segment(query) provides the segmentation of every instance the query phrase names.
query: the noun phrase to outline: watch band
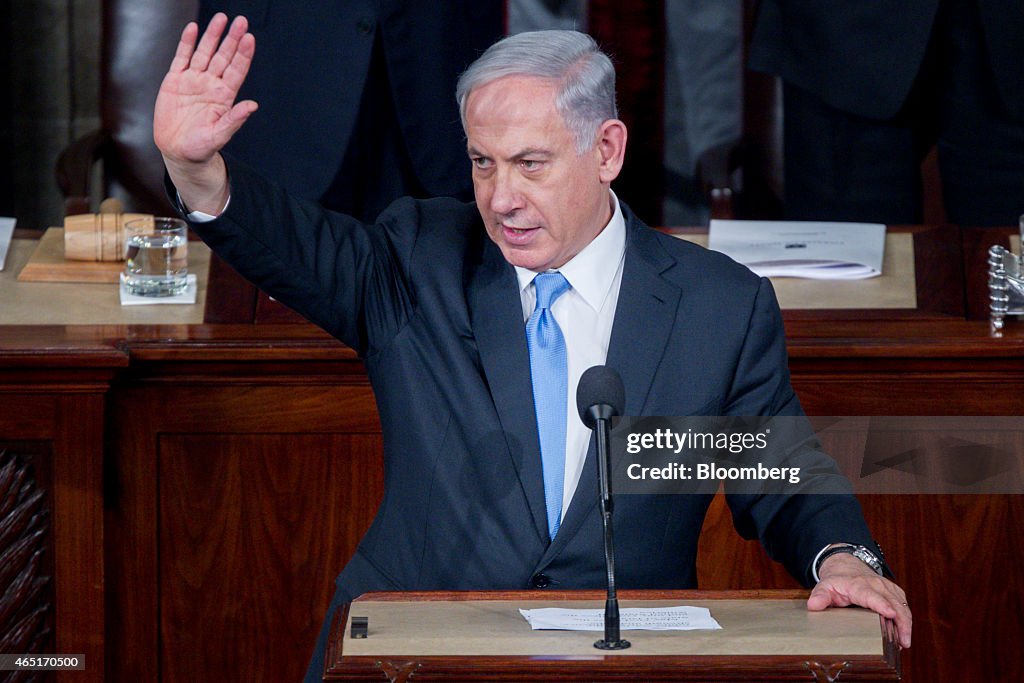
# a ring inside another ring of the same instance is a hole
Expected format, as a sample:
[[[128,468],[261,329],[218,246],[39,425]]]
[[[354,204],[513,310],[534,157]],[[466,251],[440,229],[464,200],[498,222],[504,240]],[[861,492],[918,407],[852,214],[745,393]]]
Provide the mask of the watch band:
[[[833,555],[842,553],[852,555],[863,562],[879,575],[884,575],[884,565],[878,555],[863,545],[844,544],[835,546],[821,553],[818,558],[813,570],[813,575],[816,581],[819,580],[819,569],[827,558]]]

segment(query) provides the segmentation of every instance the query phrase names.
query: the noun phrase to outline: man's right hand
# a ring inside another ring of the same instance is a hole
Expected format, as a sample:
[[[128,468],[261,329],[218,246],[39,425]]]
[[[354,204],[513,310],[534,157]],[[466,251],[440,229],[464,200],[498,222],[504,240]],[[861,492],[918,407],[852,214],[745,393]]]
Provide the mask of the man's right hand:
[[[194,21],[185,27],[169,70],[160,87],[154,110],[154,140],[183,202],[189,209],[217,215],[223,207],[229,192],[226,168],[219,151],[257,108],[256,102],[249,100],[234,102],[249,69],[255,50],[255,38],[247,29],[247,19],[242,16],[236,17],[222,42],[221,38],[228,21],[226,15],[219,13],[212,18],[197,47],[198,27]]]

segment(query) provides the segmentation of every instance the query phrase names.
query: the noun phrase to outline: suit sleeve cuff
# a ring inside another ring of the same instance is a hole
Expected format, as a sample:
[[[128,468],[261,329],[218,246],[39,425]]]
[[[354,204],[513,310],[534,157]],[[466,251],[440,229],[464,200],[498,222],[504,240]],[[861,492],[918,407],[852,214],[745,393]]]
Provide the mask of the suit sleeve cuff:
[[[213,215],[200,211],[189,211],[181,199],[180,195],[176,193],[177,203],[183,210],[186,214],[187,219],[191,222],[198,223],[203,223],[213,221],[226,211],[230,204],[231,198],[230,193],[217,215]]]
[[[820,582],[820,578],[818,574],[818,565],[822,555],[830,548],[836,545],[844,545],[846,544],[834,543],[830,543],[821,548],[812,561],[811,566],[811,574],[815,585]]]

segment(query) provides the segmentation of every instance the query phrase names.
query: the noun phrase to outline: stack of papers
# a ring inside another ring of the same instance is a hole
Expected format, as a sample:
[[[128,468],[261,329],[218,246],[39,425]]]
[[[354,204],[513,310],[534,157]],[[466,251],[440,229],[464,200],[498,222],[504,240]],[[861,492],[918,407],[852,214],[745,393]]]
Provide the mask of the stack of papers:
[[[816,279],[861,279],[879,276],[882,271],[886,228],[881,224],[831,222],[711,220],[709,232],[709,248],[724,253],[763,277],[792,277]]]

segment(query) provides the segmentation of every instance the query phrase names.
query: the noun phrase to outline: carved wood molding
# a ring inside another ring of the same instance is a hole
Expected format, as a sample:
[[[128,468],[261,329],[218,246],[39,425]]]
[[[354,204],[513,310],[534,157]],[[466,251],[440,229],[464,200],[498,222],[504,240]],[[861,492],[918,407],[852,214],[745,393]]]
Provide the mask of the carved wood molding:
[[[42,560],[50,524],[48,512],[44,506],[45,491],[37,485],[29,465],[16,455],[5,451],[0,451],[0,593],[0,653],[37,653],[51,635],[46,619],[53,608],[43,596],[50,578],[42,575]]]
[[[419,661],[405,660],[382,660],[377,663],[381,670],[387,677],[391,683],[406,683],[412,675],[420,668],[421,664]]]
[[[818,683],[836,683],[839,679],[840,675],[849,668],[849,662],[825,663],[818,661],[806,661],[805,665],[810,673],[814,676],[814,680]]]

